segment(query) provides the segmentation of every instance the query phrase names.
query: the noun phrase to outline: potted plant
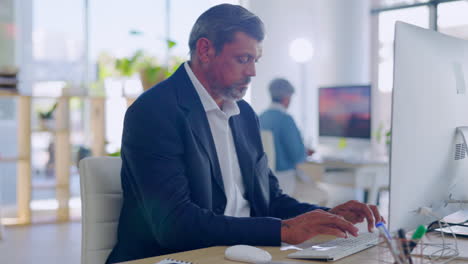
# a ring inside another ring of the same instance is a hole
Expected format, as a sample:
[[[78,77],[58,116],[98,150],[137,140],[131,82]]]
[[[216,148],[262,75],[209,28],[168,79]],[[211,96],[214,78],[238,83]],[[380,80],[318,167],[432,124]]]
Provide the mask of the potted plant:
[[[97,61],[97,80],[90,85],[90,95],[97,96],[101,97],[106,95],[105,90],[105,83],[107,79],[118,75],[117,71],[115,67],[116,61],[115,57],[108,53],[103,52],[99,54]]]
[[[149,89],[156,84],[164,80],[169,77],[173,73],[174,73],[178,66],[182,63],[182,59],[178,57],[172,57],[169,61],[169,65],[164,65],[158,62],[158,61],[155,57],[145,56],[142,61],[140,65],[139,70],[142,85],[145,91]]]
[[[133,88],[125,85],[130,85],[130,81],[134,81],[135,78],[139,78],[144,91],[145,91],[170,76],[179,66],[184,61],[181,57],[171,56],[167,63],[163,63],[157,58],[148,54],[141,50],[137,50],[132,56],[117,59],[109,54],[103,53],[98,57],[98,80],[92,84],[93,95],[97,95],[104,94],[106,80],[110,78],[114,78],[114,81],[120,81],[125,95],[128,92],[126,88]],[[172,48],[177,44],[173,41],[167,39],[166,44],[169,51]]]
[[[118,59],[115,62],[115,68],[121,76],[126,77],[131,77],[136,73],[137,73],[140,66],[140,62],[142,59],[144,54],[142,50],[139,50],[135,52],[135,53],[132,57],[128,58],[124,58]]]
[[[39,121],[39,127],[42,129],[53,129],[54,127],[53,123],[54,125],[53,115],[55,110],[56,110],[58,103],[56,102],[51,108],[45,111],[38,111]]]

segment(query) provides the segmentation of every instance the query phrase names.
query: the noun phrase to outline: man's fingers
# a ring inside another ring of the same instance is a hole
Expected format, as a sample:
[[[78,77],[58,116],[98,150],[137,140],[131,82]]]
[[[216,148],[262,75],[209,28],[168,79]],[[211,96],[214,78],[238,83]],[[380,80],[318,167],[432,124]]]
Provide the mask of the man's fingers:
[[[378,222],[382,222],[386,223],[384,218],[381,215],[379,211],[377,206],[373,205],[369,205],[369,206],[372,211],[375,218],[375,221]]]
[[[328,226],[333,228],[337,228],[341,230],[345,233],[347,232],[353,235],[353,236],[357,236],[358,234],[358,228],[353,225],[353,224],[342,217],[342,216],[323,211],[316,210],[312,211],[317,213],[313,216],[315,221],[310,221],[311,224],[315,222],[323,226]],[[321,215],[319,216],[316,215]]]
[[[344,217],[347,221],[348,221],[352,223],[353,224],[355,224],[363,222],[365,218],[364,214],[359,213],[359,212],[355,210],[350,212]]]
[[[358,228],[356,227],[350,222],[339,216],[334,215],[330,214],[329,221],[328,220],[325,224],[328,226],[336,226],[336,227],[344,232],[348,232],[354,236],[357,236],[358,234]]]
[[[347,233],[340,229],[335,227],[325,226],[324,226],[320,228],[319,233],[322,234],[327,235],[331,235],[342,238],[346,238],[348,237]]]
[[[360,215],[356,216],[354,220],[356,222],[354,223],[352,224],[361,223],[364,221],[365,217],[363,215]]]
[[[384,217],[382,215],[381,218],[381,222],[382,222],[386,224],[386,221]]]
[[[355,201],[355,209],[359,210],[360,212],[360,214],[364,215],[368,223],[368,231],[371,233],[375,225],[375,221],[374,214],[370,207],[366,204]]]

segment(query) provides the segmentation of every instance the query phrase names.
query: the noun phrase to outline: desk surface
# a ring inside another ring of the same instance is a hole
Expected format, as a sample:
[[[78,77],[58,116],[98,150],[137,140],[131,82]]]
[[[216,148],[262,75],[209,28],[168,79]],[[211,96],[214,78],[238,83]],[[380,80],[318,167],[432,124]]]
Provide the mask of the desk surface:
[[[231,261],[224,258],[224,252],[227,247],[223,246],[224,247],[213,247],[190,251],[156,257],[150,258],[127,262],[124,264],[153,264],[166,258],[170,258],[184,261],[193,262],[193,264],[240,264],[240,262]],[[360,253],[343,259],[333,263],[360,263],[364,264],[369,263],[376,263],[378,259],[377,247],[375,247]],[[292,261],[300,263],[325,263],[323,262],[293,259],[287,258],[288,254],[293,252],[296,250],[281,251],[279,247],[259,247],[267,251],[271,254],[274,261]]]
[[[166,258],[170,258],[185,261],[191,262],[194,264],[238,264],[242,263],[226,260],[224,257],[224,252],[227,247],[221,246],[217,247],[213,247],[160,256],[127,262],[124,264],[153,264]],[[379,258],[383,258],[386,254],[384,249],[380,246],[376,246],[366,250],[339,260],[335,262],[330,262],[316,261],[293,259],[287,258],[288,254],[293,252],[295,250],[281,251],[279,247],[259,247],[269,252],[272,256],[272,261],[285,261],[301,263],[319,263],[348,264],[371,264],[379,263]],[[460,250],[468,250],[468,239],[459,239],[458,243]],[[463,263],[467,264],[467,260],[455,260],[450,262],[454,264]],[[433,235],[434,237],[431,236],[432,241],[437,240],[438,235]],[[420,263],[419,261],[414,263]]]
[[[317,159],[308,157],[306,164],[307,163],[320,165],[331,166],[338,166],[351,167],[372,166],[388,166],[388,159],[338,159],[340,158],[334,159]]]

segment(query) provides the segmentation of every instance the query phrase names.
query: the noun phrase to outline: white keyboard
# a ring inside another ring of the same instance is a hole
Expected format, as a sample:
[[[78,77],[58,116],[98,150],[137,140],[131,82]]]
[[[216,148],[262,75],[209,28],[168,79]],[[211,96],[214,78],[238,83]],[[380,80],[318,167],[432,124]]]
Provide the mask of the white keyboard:
[[[334,261],[353,254],[361,251],[371,247],[377,245],[379,241],[379,236],[378,231],[374,233],[365,233],[361,234],[357,237],[350,237],[346,239],[342,238],[335,239],[324,243],[313,246],[309,248],[292,253],[288,255],[289,258],[306,259],[313,259],[330,261]]]

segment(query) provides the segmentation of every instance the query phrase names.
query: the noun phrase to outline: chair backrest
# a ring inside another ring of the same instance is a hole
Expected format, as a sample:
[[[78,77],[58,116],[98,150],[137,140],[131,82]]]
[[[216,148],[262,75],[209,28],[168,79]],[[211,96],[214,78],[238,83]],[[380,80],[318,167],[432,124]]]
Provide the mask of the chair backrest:
[[[112,249],[115,245],[117,241],[117,228],[123,199],[122,192],[120,173],[122,163],[120,157],[93,157],[82,159],[79,164],[80,184],[82,207],[82,245],[81,264],[104,264]]]
[[[276,156],[275,151],[274,140],[272,132],[268,130],[261,130],[261,134],[262,144],[265,152],[267,156],[270,169],[274,172],[276,169]]]

